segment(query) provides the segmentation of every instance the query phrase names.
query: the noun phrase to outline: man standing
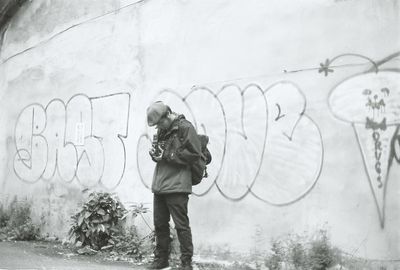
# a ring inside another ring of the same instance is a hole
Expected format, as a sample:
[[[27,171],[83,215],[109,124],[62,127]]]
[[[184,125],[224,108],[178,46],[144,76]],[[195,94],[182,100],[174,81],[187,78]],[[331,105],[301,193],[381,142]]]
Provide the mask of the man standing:
[[[157,134],[153,141],[153,146],[150,152],[151,158],[157,163],[155,168],[152,185],[152,191],[154,194],[154,221],[156,241],[155,259],[149,269],[163,269],[169,267],[170,235],[169,221],[171,215],[175,225],[180,245],[181,255],[181,269],[188,270],[192,270],[192,264],[193,248],[191,230],[189,223],[188,212],[188,205],[189,195],[192,191],[191,169],[191,165],[199,159],[201,155],[201,143],[193,126],[183,115],[179,115],[171,111],[169,107],[162,102],[158,101],[150,105],[147,110],[147,120],[149,126],[156,126],[157,130]]]

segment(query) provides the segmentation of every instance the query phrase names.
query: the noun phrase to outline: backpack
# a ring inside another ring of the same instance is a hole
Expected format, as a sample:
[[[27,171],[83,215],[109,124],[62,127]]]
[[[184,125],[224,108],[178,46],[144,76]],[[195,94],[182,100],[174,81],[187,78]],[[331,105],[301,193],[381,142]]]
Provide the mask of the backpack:
[[[208,176],[207,169],[207,165],[211,163],[212,157],[207,145],[209,141],[209,137],[205,135],[198,135],[201,145],[201,155],[200,159],[191,166],[192,178],[192,185],[196,185],[200,183],[203,178],[207,178]]]

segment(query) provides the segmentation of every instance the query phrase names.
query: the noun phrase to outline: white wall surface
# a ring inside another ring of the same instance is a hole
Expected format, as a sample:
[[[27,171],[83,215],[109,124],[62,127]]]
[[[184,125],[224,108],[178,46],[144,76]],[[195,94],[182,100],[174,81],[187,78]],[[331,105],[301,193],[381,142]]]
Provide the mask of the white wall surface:
[[[152,129],[146,128],[145,109],[151,101],[162,99],[178,112],[184,113],[202,133],[207,133],[211,139],[210,148],[214,159],[209,168],[210,177],[194,189],[190,202],[190,217],[196,246],[229,246],[232,250],[248,251],[254,247],[255,230],[261,231],[265,240],[259,248],[268,248],[269,239],[290,233],[312,232],[327,227],[333,243],[349,253],[372,259],[399,259],[400,191],[400,167],[395,157],[400,158],[399,123],[400,98],[399,79],[399,38],[399,7],[396,1],[359,0],[289,1],[155,1],[86,1],[36,0],[25,4],[11,21],[5,33],[1,48],[0,99],[0,198],[5,203],[15,195],[32,199],[36,220],[42,220],[44,230],[62,236],[68,231],[69,217],[85,197],[80,191],[86,188],[116,192],[124,202],[153,202],[149,188],[153,165],[147,154]],[[326,59],[333,60],[330,72],[319,71]]]

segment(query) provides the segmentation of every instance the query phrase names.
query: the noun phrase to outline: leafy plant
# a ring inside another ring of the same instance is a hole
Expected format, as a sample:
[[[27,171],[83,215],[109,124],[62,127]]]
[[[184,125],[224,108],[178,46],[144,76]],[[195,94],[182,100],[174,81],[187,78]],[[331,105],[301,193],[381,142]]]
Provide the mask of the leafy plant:
[[[271,270],[280,270],[281,266],[285,259],[285,249],[282,242],[278,240],[274,239],[275,240],[272,240],[271,254],[268,255],[265,261],[265,265]]]
[[[39,228],[30,221],[26,223],[18,226],[12,229],[9,229],[7,233],[10,240],[15,240],[28,241],[37,239],[39,235]]]
[[[33,240],[38,238],[40,231],[38,226],[33,223],[30,216],[31,212],[31,208],[30,204],[26,201],[18,201],[17,197],[14,197],[13,201],[12,201],[6,210],[2,204],[0,210],[0,238],[4,239],[13,240]]]
[[[142,216],[143,220],[145,221],[142,215],[143,214],[148,212],[149,210],[149,208],[144,206],[142,203],[138,203],[130,202],[132,203],[128,203],[127,211],[125,215],[121,218],[124,219],[130,215],[134,218],[138,216],[138,215]],[[148,224],[147,225],[151,228]]]
[[[292,239],[289,240],[288,247],[287,246],[288,258],[289,262],[293,265],[296,270],[300,270],[307,269],[307,250],[305,246],[300,240],[297,236],[296,238]]]
[[[121,227],[118,233],[112,235],[114,236],[109,241],[110,245],[102,247],[102,250],[110,250],[113,255],[133,257],[136,260],[142,260],[148,253],[146,249],[143,245],[147,238],[140,238],[137,232],[136,227],[132,225],[126,228]]]
[[[124,206],[120,203],[118,197],[109,193],[93,192],[89,196],[88,201],[83,205],[83,209],[71,217],[72,221],[70,232],[69,231],[70,238],[75,238],[75,243],[79,242],[83,247],[88,245],[93,249],[98,250],[105,246],[114,244],[112,236],[120,231],[122,218],[127,211]]]
[[[332,247],[329,241],[326,230],[320,230],[315,240],[311,241],[310,245],[311,245],[308,253],[308,257],[310,269],[315,270],[324,270],[330,267],[339,262],[339,258],[340,256],[338,250]]]
[[[25,224],[31,220],[30,216],[31,212],[31,208],[27,201],[18,201],[16,196],[14,198],[10,205],[10,218],[7,225],[11,227],[16,227]]]
[[[0,208],[0,228],[6,227],[9,219],[10,219],[10,217],[8,211],[5,210],[3,205],[1,203]]]
[[[150,229],[151,233],[144,237],[140,237],[135,226],[134,225],[126,226],[121,226],[120,230],[112,235],[111,241],[113,244],[108,246],[107,249],[112,249],[112,252],[119,255],[132,257],[137,260],[143,259],[145,255],[153,254],[155,246],[155,238],[154,233],[151,227],[143,216],[143,214],[148,212],[149,208],[140,203],[129,202],[125,214],[122,218],[124,222],[128,216],[134,219],[139,216],[142,217],[143,220]]]
[[[324,270],[343,261],[339,250],[331,245],[326,230],[320,230],[311,238],[308,236],[290,235],[279,240],[273,240],[271,249],[265,260],[265,265],[271,270],[277,270],[289,268],[289,269],[302,270]]]

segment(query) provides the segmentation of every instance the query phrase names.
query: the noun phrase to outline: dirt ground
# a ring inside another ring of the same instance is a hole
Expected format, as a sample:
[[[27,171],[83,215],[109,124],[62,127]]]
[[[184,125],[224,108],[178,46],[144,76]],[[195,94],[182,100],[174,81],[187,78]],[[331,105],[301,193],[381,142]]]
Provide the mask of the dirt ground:
[[[0,241],[0,270],[22,269],[27,270],[46,269],[81,270],[115,270],[145,270],[148,262],[152,258],[146,258],[140,262],[134,261],[123,257],[119,262],[116,257],[110,257],[103,253],[99,253],[94,255],[81,255],[76,252],[69,246],[63,245],[59,242],[47,241]],[[400,270],[400,261],[371,261],[359,260],[347,260],[346,267],[340,268],[347,270]],[[220,261],[216,262],[204,260],[197,258],[194,264],[194,270],[232,270],[268,269],[262,265],[259,268],[246,266],[242,264],[224,264]],[[335,267],[329,269],[341,269]]]
[[[116,261],[116,256],[108,256],[103,253],[92,255],[81,255],[76,252],[69,246],[63,245],[59,242],[45,241],[0,241],[0,270],[9,270],[13,269],[24,270],[48,269],[77,270],[125,270],[144,270],[152,258],[146,258],[141,262],[127,261],[127,258],[121,258],[121,261]],[[249,268],[225,266],[211,262],[198,262],[194,264],[194,270],[224,270],[229,269],[241,270]],[[171,269],[176,269],[176,264],[171,263]]]
[[[16,242],[0,242],[0,270],[5,269],[75,269],[73,270],[80,269],[86,270],[93,269],[105,270],[114,269],[118,270],[133,269],[138,269],[136,270],[146,269],[144,265],[138,265],[129,262],[111,261],[107,261],[103,256],[95,255],[91,256],[85,255],[81,255],[72,252],[69,248],[57,243],[33,241],[34,242],[28,242],[20,241]]]

